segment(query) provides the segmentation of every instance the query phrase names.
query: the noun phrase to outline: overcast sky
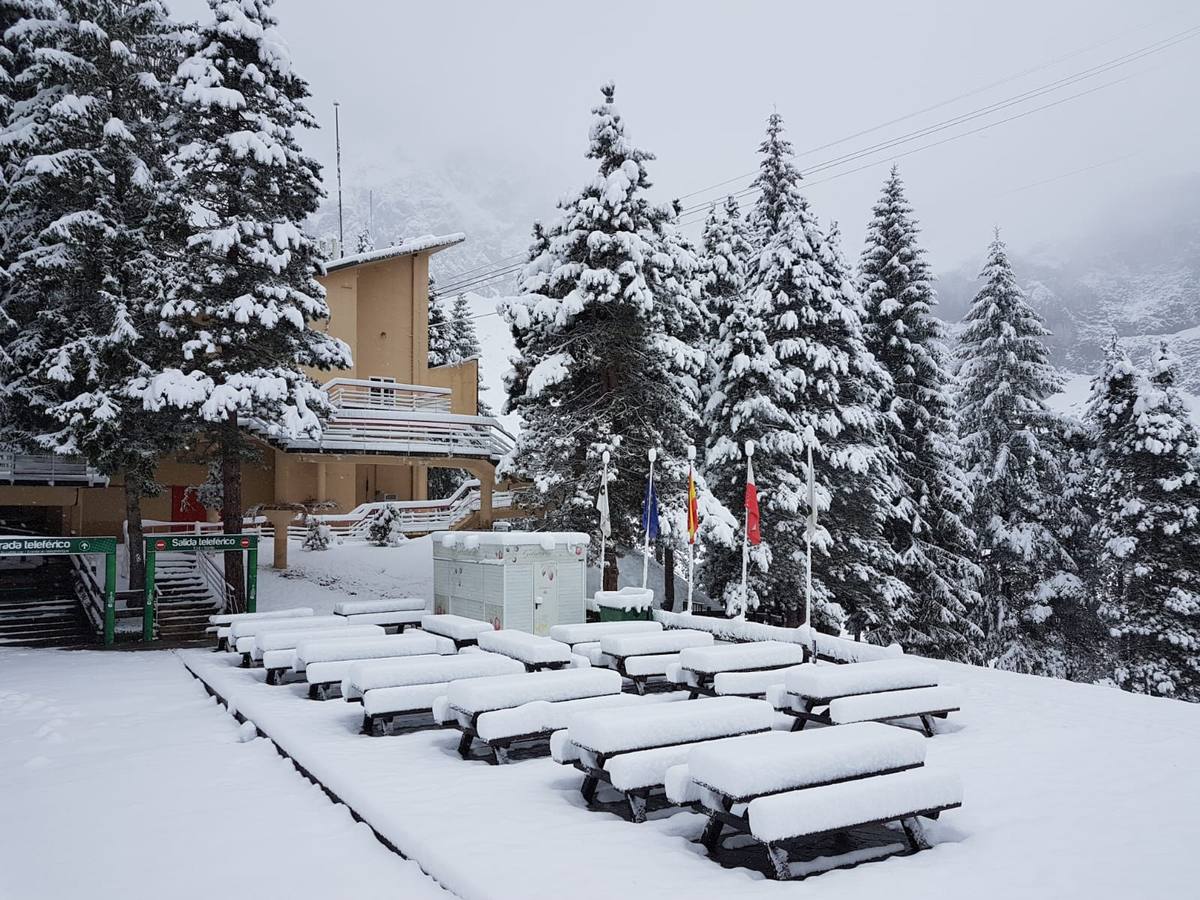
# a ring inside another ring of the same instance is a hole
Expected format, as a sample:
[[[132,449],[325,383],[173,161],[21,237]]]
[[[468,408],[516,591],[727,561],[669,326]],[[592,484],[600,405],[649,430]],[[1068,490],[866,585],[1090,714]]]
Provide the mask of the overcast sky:
[[[630,137],[659,157],[650,169],[662,201],[753,171],[765,117],[777,107],[798,152],[825,145],[947,100],[956,101],[799,158],[803,169],[1016,96],[1130,54],[1200,25],[1200,8],[1184,0],[1078,0],[986,2],[623,2],[400,2],[389,0],[279,0],[277,11],[300,72],[313,87],[312,109],[326,128],[303,137],[333,183],[333,101],[340,100],[346,165],[359,180],[385,174],[398,158],[417,168],[437,169],[449,157],[478,166],[481,176],[526,181],[547,208],[588,174],[585,132],[601,81],[613,79]],[[1057,242],[1161,180],[1200,170],[1200,39],[1199,35],[1123,66],[958,125],[810,176],[809,196],[820,217],[840,219],[850,252],[856,256],[869,210],[893,157],[1088,90],[1084,96],[895,160],[900,163],[938,269],[979,258],[996,222],[1016,247]],[[206,16],[204,0],[167,0],[177,15]],[[748,178],[684,200],[690,205],[745,186]]]

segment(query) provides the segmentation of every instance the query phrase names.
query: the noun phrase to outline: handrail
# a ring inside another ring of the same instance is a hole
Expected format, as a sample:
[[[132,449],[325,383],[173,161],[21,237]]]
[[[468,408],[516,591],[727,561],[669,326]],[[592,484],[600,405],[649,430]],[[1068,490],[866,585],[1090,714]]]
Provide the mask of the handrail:
[[[202,578],[211,594],[220,601],[222,614],[231,611],[236,600],[236,593],[226,580],[223,567],[218,567],[215,558],[215,554],[201,553],[196,553],[197,567]]]
[[[98,484],[107,485],[110,481],[80,457],[64,456],[52,453],[18,453],[14,451],[0,451],[0,480],[12,484],[18,481],[45,482],[52,484],[58,481],[81,483],[85,482],[90,486]]]
[[[70,559],[75,572],[80,576],[76,580],[76,595],[92,627],[99,633],[104,630],[104,611],[105,597],[104,592],[97,579],[92,563],[82,555],[70,555]]]

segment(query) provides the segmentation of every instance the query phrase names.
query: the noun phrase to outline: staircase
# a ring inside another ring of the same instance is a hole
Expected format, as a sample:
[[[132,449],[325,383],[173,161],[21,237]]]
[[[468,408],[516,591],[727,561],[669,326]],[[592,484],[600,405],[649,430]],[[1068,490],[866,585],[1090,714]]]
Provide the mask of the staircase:
[[[35,647],[75,648],[95,646],[97,638],[80,605],[75,592],[75,576],[69,556],[48,556],[43,557],[12,558],[0,560],[0,646],[9,645]]]
[[[210,616],[219,611],[219,605],[201,574],[194,553],[157,553],[155,579],[158,596],[156,616],[159,640],[180,643],[208,640],[205,631]]]

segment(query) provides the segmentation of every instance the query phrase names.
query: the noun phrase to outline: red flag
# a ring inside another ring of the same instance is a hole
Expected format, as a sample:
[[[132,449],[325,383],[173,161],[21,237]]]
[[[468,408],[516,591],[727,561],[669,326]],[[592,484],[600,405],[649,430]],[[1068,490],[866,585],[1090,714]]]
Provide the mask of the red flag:
[[[760,516],[756,486],[751,463],[748,458],[747,463],[747,481],[745,489],[746,530],[748,542],[755,545],[761,542],[760,523]]]
[[[698,515],[698,500],[696,487],[693,474],[689,467],[688,489],[687,527],[689,545],[695,543],[700,523]]]

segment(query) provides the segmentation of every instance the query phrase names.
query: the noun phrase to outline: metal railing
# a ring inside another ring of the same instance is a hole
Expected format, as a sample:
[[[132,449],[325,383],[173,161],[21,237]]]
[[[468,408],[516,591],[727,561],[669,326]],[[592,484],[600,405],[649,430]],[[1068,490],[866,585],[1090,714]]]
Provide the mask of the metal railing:
[[[99,574],[92,559],[81,555],[71,555],[69,559],[76,574],[76,595],[92,627],[98,634],[102,634],[104,629],[104,612],[105,598],[104,591],[98,579]]]
[[[450,412],[452,391],[448,388],[359,379],[335,378],[322,384],[322,389],[329,395],[331,403],[339,410],[388,410]]]
[[[237,598],[236,593],[226,580],[223,562],[218,566],[217,555],[198,551],[195,555],[198,571],[212,597],[220,602],[220,611],[224,613],[233,609]]]
[[[0,480],[13,484],[20,482],[45,483],[52,485],[59,483],[85,483],[90,486],[108,484],[108,479],[81,459],[53,454],[24,454],[0,450]]]

